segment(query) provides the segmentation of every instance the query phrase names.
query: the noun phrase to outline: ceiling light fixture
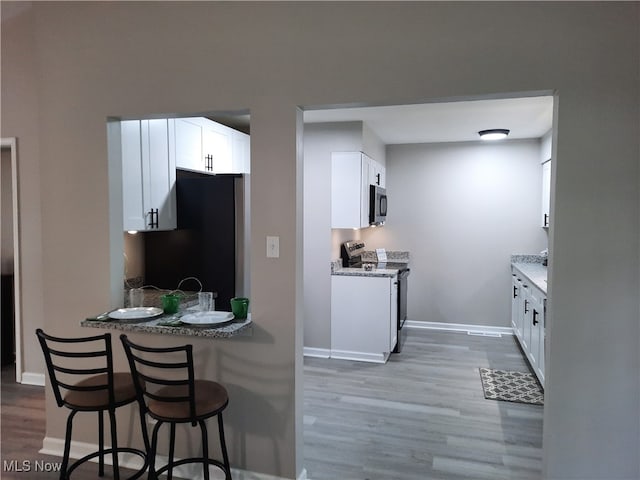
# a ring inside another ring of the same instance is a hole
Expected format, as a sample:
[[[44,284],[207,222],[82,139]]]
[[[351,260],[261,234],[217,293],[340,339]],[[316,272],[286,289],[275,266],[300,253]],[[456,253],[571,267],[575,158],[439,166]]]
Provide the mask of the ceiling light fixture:
[[[508,129],[488,129],[486,130],[482,130],[478,132],[482,140],[497,140],[502,139],[507,137],[511,130]]]

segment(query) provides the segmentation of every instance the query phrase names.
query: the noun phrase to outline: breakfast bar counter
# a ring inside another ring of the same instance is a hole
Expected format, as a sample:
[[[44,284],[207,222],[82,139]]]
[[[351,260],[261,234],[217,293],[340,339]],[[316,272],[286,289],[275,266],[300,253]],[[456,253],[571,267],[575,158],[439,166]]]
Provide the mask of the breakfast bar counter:
[[[215,325],[208,325],[196,326],[180,322],[181,313],[171,315],[163,314],[157,317],[131,320],[112,319],[109,315],[109,311],[96,317],[84,319],[79,323],[83,327],[87,327],[120,330],[130,332],[203,337],[216,338],[229,338],[242,335],[247,336],[252,334],[252,322],[250,316],[246,319],[234,319]]]

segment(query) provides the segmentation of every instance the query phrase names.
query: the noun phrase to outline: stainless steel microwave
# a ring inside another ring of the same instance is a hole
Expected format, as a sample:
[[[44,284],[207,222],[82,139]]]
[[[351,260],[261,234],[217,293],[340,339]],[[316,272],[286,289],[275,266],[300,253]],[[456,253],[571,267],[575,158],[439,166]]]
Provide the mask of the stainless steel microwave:
[[[369,219],[370,225],[381,225],[385,223],[387,212],[387,198],[386,189],[375,185],[370,185]]]

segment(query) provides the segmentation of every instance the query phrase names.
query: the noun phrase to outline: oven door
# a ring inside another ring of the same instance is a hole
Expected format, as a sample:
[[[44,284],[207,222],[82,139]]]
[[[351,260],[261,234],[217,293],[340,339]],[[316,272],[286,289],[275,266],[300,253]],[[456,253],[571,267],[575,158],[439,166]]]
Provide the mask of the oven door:
[[[397,341],[396,348],[392,351],[395,353],[400,353],[406,340],[407,331],[404,327],[404,324],[407,318],[407,297],[408,277],[411,269],[407,269],[401,270],[398,275],[398,285],[397,326],[398,330],[397,335]]]

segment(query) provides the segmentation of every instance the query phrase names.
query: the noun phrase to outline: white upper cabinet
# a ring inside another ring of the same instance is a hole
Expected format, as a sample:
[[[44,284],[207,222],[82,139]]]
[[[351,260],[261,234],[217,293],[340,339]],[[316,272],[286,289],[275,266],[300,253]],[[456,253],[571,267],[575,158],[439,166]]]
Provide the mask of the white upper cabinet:
[[[370,159],[370,168],[369,183],[372,185],[376,185],[385,188],[386,184],[386,180],[385,176],[386,170],[384,166],[374,160]]]
[[[203,128],[203,135],[202,140],[205,170],[216,173],[236,173],[233,168],[232,147],[232,140],[231,129],[213,122],[207,122]]]
[[[551,183],[551,160],[550,160],[542,164],[542,205],[541,226],[547,228],[550,224],[550,205]]]
[[[332,228],[361,228],[369,226],[369,201],[370,167],[371,159],[361,152],[332,152],[331,203]]]
[[[250,173],[250,136],[244,133],[234,130],[232,132],[232,147],[234,168],[242,173]]]
[[[175,163],[173,139],[173,124],[166,119],[121,121],[122,172],[123,184],[123,230],[151,231],[176,229],[177,225],[175,186]]]
[[[546,134],[541,137],[540,148],[540,157],[541,163],[551,160],[552,156],[552,130],[549,130]]]
[[[182,169],[212,174],[223,173],[249,173],[249,147],[250,139],[248,135],[202,117],[175,119],[176,167]]]
[[[550,205],[551,183],[551,162],[553,149],[552,148],[552,131],[550,130],[541,138],[540,149],[540,157],[542,165],[542,197],[541,226],[545,228],[549,227],[550,223]]]
[[[185,119],[174,119],[175,131],[176,167],[189,170],[199,171],[204,169],[204,157],[202,147],[202,142],[203,134],[201,125],[187,118]]]
[[[370,184],[385,187],[385,167],[361,152],[332,152],[332,185],[331,194],[332,228],[363,228],[369,226]]]

